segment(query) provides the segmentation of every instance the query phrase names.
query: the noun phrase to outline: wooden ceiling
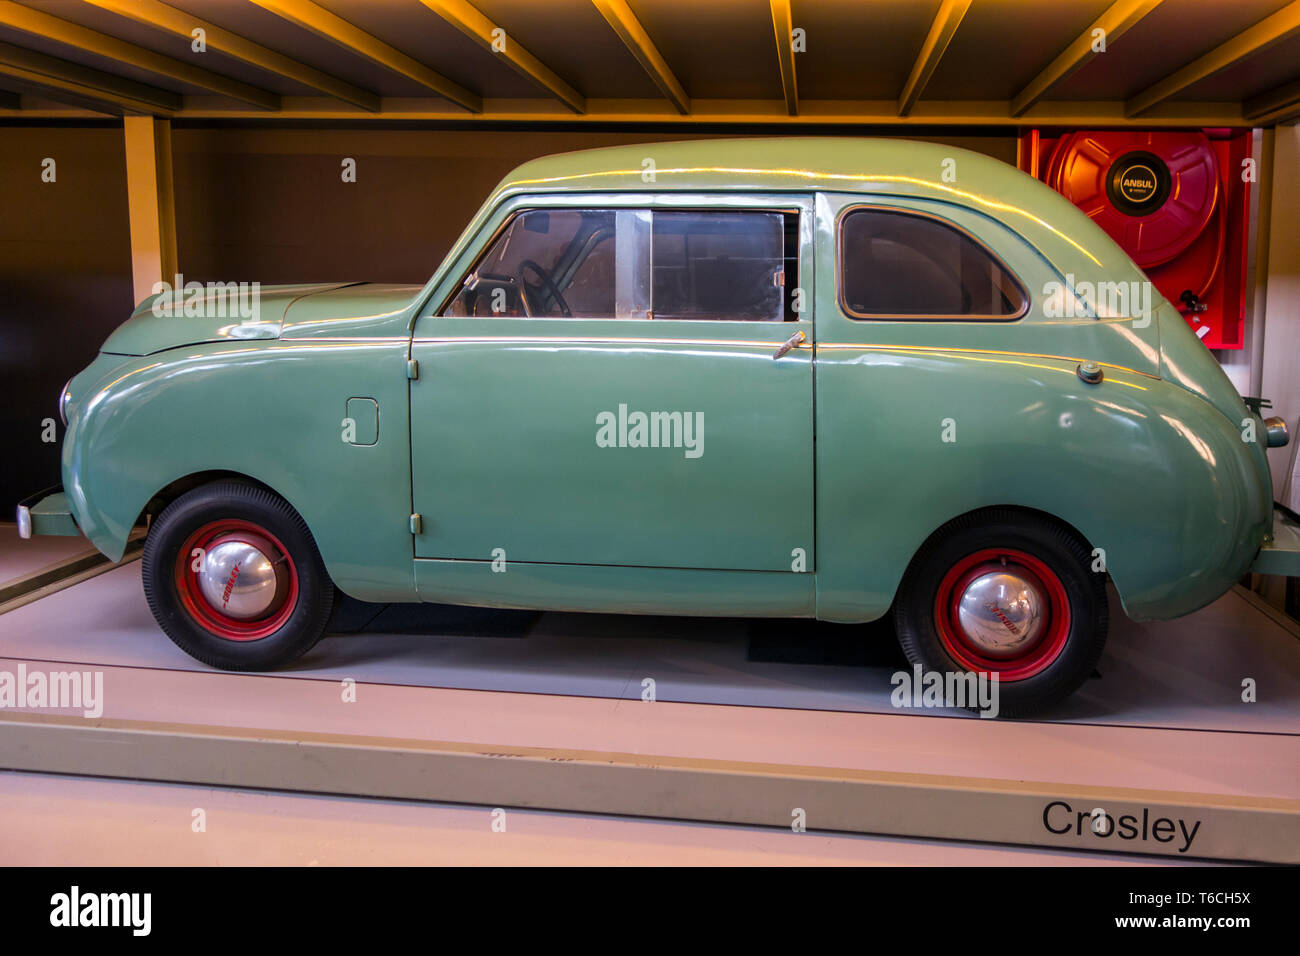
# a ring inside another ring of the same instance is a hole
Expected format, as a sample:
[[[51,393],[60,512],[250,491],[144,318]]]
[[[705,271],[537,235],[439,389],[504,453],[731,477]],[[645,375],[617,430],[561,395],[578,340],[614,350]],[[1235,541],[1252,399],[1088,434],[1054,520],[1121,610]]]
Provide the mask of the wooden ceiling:
[[[449,122],[817,125],[1268,125],[1300,118],[1300,3],[1281,0],[22,0],[0,0],[0,119],[40,119],[139,114],[198,121]]]

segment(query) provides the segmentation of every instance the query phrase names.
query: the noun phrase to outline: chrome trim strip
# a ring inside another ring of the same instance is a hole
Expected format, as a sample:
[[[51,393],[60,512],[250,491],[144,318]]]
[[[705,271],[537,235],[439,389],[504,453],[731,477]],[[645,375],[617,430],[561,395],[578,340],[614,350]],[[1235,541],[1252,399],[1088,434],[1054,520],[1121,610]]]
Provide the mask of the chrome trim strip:
[[[69,389],[73,378],[69,378],[62,390],[58,401],[58,410],[61,421],[65,428],[68,426],[67,408],[70,397]]]
[[[779,346],[785,341],[784,337],[767,340],[716,339],[608,336],[446,336],[442,337],[422,337],[413,339],[412,344],[440,344],[491,343],[546,344],[558,343],[571,344],[651,344],[674,345],[723,345],[768,348]],[[786,330],[792,323],[772,323],[775,329]]]
[[[818,350],[906,351],[928,353],[942,352],[1046,359],[1074,363],[1085,361],[1083,357],[1004,350],[977,349],[956,347],[896,345],[872,343],[818,343]],[[1156,380],[1161,380],[1158,375],[1110,362],[1099,361],[1096,363],[1107,368],[1111,368]]]
[[[408,336],[321,336],[305,335],[303,336],[281,336],[278,341],[285,342],[301,342],[305,343],[320,342],[350,342],[373,343],[405,343],[409,341]]]
[[[22,539],[30,539],[32,536],[32,523],[30,509],[24,505],[17,506],[17,522],[19,537]]]

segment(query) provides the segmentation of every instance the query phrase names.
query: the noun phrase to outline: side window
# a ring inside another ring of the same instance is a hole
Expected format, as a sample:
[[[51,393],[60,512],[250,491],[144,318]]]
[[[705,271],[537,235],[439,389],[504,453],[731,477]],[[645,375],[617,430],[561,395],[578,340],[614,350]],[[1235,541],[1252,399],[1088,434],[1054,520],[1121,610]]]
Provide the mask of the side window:
[[[621,209],[528,210],[511,219],[463,281],[460,289],[439,314],[446,316],[617,318],[648,318],[670,320],[772,321],[795,320],[791,299],[798,284],[799,233],[797,212],[742,210],[700,211]]]
[[[929,216],[899,211],[863,208],[850,211],[841,220],[839,254],[840,303],[849,315],[856,318],[1013,319],[1022,315],[1029,301],[1015,277],[989,252],[963,232]]]
[[[464,281],[462,288],[440,314],[447,316],[548,317],[611,317],[615,315],[616,213],[611,210],[564,210],[529,210],[513,218]]]
[[[652,270],[652,306],[655,319],[758,321],[782,321],[786,316],[787,295],[797,284],[792,273],[797,267],[797,215],[778,212],[738,211],[655,211],[653,221]],[[794,242],[787,248],[787,220],[791,222]]]

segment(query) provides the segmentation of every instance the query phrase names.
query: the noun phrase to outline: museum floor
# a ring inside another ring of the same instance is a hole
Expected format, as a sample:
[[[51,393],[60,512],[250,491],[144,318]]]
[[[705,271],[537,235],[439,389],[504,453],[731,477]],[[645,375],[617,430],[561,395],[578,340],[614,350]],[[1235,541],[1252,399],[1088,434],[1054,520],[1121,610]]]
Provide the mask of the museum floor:
[[[12,863],[303,863],[961,864],[1182,862],[1191,859],[1272,859],[1251,822],[1271,814],[1293,826],[1300,782],[1300,628],[1239,589],[1177,623],[1137,625],[1124,618],[1112,596],[1112,634],[1096,677],[1050,719],[993,722],[951,710],[901,711],[890,704],[890,675],[904,667],[886,625],[858,628],[803,622],[685,619],[348,604],[337,614],[336,630],[296,666],[269,676],[212,672],[184,655],[157,629],[141,594],[138,561],[129,562],[0,614],[0,668],[92,669],[105,674],[102,717],[0,711],[0,767],[0,802],[0,859]],[[1103,842],[1086,832],[1035,836],[1019,824],[1052,798],[1150,804],[1206,821],[1204,841],[1185,853],[1144,840]],[[75,538],[33,549],[0,525],[0,577],[8,580],[85,549]],[[773,824],[772,807],[807,806],[807,833]],[[1242,703],[1241,682],[1255,680],[1259,701]],[[205,810],[205,831],[190,828],[194,808]],[[646,678],[653,680],[655,704],[642,700]],[[726,794],[729,779],[754,800]]]

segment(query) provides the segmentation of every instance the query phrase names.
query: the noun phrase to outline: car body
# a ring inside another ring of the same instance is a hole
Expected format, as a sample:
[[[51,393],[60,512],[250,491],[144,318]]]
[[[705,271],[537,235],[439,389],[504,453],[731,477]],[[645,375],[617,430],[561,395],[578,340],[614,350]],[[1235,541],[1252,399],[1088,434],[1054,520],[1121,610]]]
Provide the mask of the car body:
[[[145,301],[67,388],[62,492],[27,508],[36,530],[76,527],[110,558],[121,558],[133,526],[210,482],[245,482],[279,498],[306,524],[328,580],[352,598],[609,612],[797,617],[861,623],[886,615],[942,530],[984,516],[1059,530],[1137,621],[1179,617],[1215,600],[1256,563],[1292,574],[1294,551],[1276,537],[1265,445],[1286,435],[1245,403],[1182,318],[1111,239],[1059,194],[1001,162],[956,148],[895,140],[785,138],[656,144],[585,151],[529,161],[500,183],[424,287],[349,283],[264,288],[255,319],[211,315],[212,297],[190,296],[191,316],[158,314],[159,296]],[[982,566],[979,586],[962,593],[995,617],[969,626],[1017,633],[1017,615],[1037,616],[1032,594],[1004,607],[978,589],[1007,589]],[[1054,585],[1032,540],[1015,538],[1044,608]],[[944,615],[943,600],[910,597],[918,615]],[[1077,674],[1041,693],[1057,698]]]

